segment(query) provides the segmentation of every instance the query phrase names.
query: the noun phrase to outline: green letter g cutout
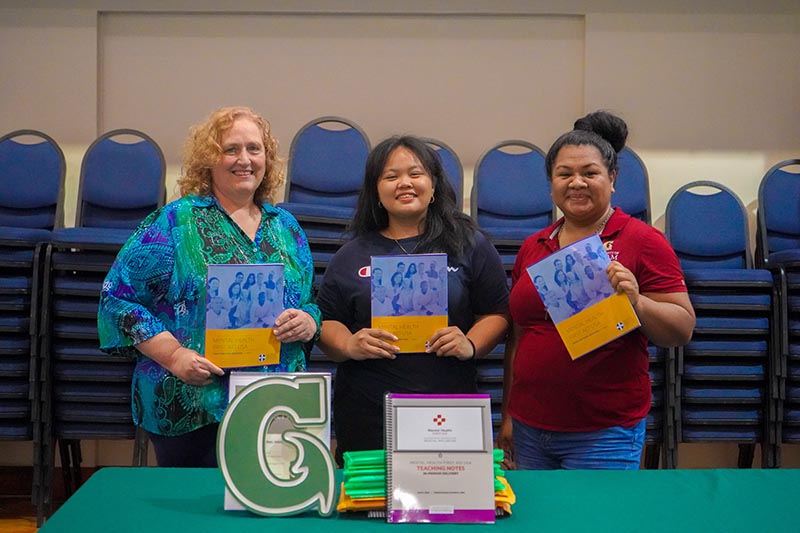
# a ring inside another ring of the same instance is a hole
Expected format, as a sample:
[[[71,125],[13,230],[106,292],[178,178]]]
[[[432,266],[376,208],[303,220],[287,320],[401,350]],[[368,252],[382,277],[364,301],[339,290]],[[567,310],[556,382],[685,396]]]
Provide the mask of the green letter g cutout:
[[[221,422],[218,435],[217,450],[219,466],[230,492],[244,507],[257,514],[272,516],[297,514],[316,508],[320,515],[326,516],[332,513],[335,490],[334,467],[327,443],[304,429],[329,423],[329,400],[328,381],[321,375],[292,375],[264,374],[264,378],[254,382],[235,394]],[[266,448],[268,427],[277,416],[288,417],[296,429],[288,429],[281,434],[281,440],[294,446],[297,451],[296,459],[289,468],[289,479],[281,479],[276,475],[267,458]]]

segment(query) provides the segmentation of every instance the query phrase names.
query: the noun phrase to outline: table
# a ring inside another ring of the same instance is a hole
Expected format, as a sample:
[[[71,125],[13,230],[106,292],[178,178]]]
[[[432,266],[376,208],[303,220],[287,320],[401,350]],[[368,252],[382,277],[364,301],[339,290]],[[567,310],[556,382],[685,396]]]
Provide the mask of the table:
[[[565,531],[668,531],[672,533],[691,531],[787,531],[800,529],[800,469],[741,470],[541,471],[511,471],[507,477],[518,498],[512,516],[499,520],[495,525],[394,524],[350,514],[321,518],[316,513],[284,518],[261,517],[245,512],[227,512],[222,509],[224,481],[217,469],[121,468],[107,467],[96,472],[43,526],[40,533],[97,532],[237,532],[301,533],[326,529],[326,533],[380,531],[385,532],[428,529],[429,533],[491,531],[495,533]]]

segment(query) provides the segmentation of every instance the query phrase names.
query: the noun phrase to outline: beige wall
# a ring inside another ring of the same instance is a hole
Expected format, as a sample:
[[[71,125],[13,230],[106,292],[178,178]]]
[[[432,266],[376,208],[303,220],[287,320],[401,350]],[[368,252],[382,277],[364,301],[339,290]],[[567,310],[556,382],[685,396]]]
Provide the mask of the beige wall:
[[[77,176],[83,151],[100,132],[119,127],[140,128],[154,137],[164,149],[169,165],[168,191],[173,192],[180,159],[179,150],[188,128],[219,105],[250,104],[271,119],[285,156],[296,129],[312,118],[328,114],[344,115],[362,125],[373,143],[394,132],[407,132],[440,138],[455,148],[469,173],[484,149],[505,138],[524,138],[544,148],[578,116],[596,108],[612,109],[630,122],[630,144],[640,154],[649,168],[654,219],[661,217],[670,194],[682,184],[699,179],[718,180],[734,189],[746,204],[754,208],[759,178],[775,161],[800,156],[800,6],[796,1],[678,0],[666,3],[653,0],[454,1],[278,1],[232,0],[223,8],[211,1],[140,0],[134,9],[109,0],[75,0],[69,10],[59,6],[64,2],[42,0],[32,9],[27,2],[7,0],[0,9],[0,133],[30,127],[50,133],[62,146],[68,159],[67,222],[73,219]],[[693,456],[703,446],[688,446],[681,463],[690,466],[735,466],[735,451],[721,445]],[[85,454],[86,463],[127,462],[126,444],[98,444]],[[1,464],[25,464],[30,455],[24,445],[0,443]],[[800,456],[789,446],[783,461],[800,465]]]

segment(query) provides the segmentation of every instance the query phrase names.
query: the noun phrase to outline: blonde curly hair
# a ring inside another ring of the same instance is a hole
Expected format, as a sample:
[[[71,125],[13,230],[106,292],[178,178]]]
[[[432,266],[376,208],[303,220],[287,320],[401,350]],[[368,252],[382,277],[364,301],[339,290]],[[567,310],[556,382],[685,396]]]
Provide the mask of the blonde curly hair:
[[[229,130],[237,119],[244,118],[252,120],[260,129],[264,146],[266,161],[264,178],[254,194],[254,202],[258,204],[273,200],[273,194],[284,183],[283,162],[278,156],[278,143],[271,133],[271,127],[268,121],[248,107],[225,107],[214,111],[206,121],[191,128],[190,133],[184,147],[182,176],[177,182],[181,196],[192,194],[204,197],[212,192],[212,178],[211,169],[222,157],[221,139],[223,134]]]

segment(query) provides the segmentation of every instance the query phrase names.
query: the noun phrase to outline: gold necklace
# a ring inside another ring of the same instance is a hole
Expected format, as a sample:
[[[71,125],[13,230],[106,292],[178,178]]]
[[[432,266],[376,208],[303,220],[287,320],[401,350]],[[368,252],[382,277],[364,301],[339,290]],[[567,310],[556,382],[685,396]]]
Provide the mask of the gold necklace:
[[[601,221],[598,226],[594,232],[596,234],[601,234],[614,212],[615,210],[614,208],[610,208],[609,210]],[[566,220],[559,226],[556,236],[560,237],[565,224]]]

